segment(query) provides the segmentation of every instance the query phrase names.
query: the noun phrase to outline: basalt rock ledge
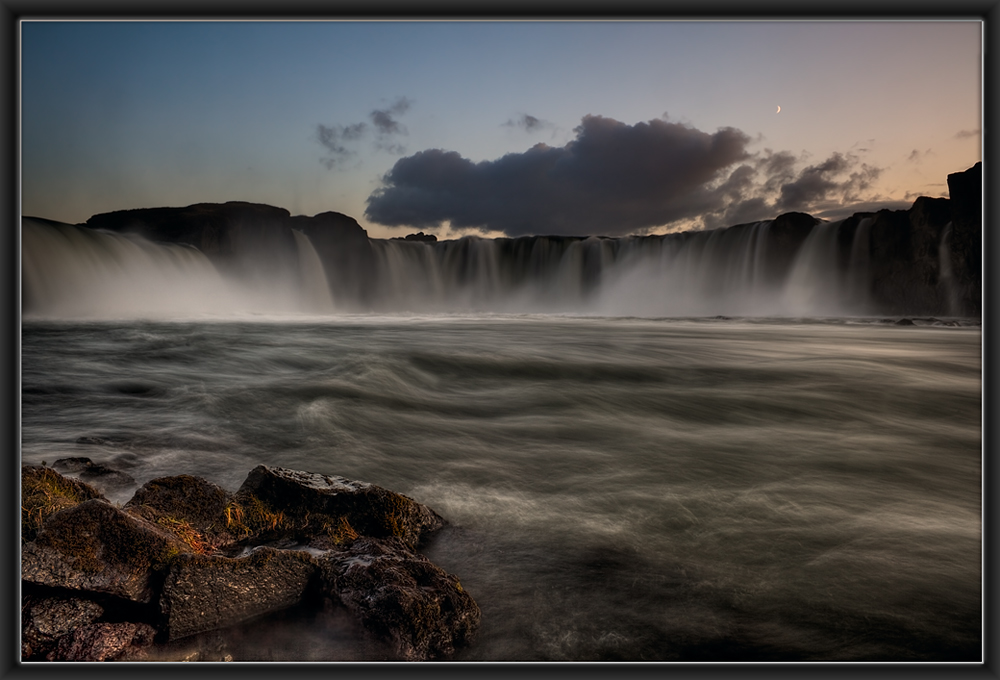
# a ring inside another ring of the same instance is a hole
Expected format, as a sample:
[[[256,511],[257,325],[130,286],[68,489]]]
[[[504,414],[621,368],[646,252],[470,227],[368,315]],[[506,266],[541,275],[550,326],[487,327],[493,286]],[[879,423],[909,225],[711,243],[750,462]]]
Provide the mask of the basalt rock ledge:
[[[259,465],[234,494],[197,476],[181,475],[148,480],[122,507],[108,501],[97,489],[48,467],[22,466],[22,661],[170,660],[179,640],[196,640],[210,633],[223,640],[227,630],[276,612],[307,616],[318,608],[337,609],[353,621],[367,649],[375,649],[378,659],[411,661],[445,659],[473,641],[481,619],[479,607],[457,578],[432,563],[418,551],[445,522],[436,512],[408,497],[377,486],[340,477]],[[228,655],[187,651],[183,659],[241,660]]]

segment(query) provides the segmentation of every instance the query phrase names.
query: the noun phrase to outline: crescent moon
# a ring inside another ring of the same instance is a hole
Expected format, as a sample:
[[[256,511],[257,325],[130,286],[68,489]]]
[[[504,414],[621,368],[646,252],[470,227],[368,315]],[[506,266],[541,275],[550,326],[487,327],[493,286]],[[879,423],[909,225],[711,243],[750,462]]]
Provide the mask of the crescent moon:
[[[780,113],[781,109],[780,104],[779,106],[778,104],[776,113]]]

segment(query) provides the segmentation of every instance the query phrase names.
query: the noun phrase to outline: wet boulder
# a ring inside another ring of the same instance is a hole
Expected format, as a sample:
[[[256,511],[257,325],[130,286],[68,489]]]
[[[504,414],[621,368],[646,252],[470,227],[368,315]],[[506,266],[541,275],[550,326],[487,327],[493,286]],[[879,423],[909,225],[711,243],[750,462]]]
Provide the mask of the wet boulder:
[[[377,486],[332,476],[261,466],[252,471],[236,495],[198,477],[183,475],[155,479],[143,485],[123,509],[111,504],[95,489],[47,468],[22,467],[22,523],[32,527],[22,548],[22,658],[64,661],[138,660],[155,656],[154,637],[164,643],[226,629],[281,609],[303,613],[319,601],[345,607],[380,644],[389,644],[400,659],[443,659],[471,640],[481,620],[478,606],[456,579],[413,551],[423,536],[445,524],[438,514],[413,500]]]
[[[72,597],[34,597],[25,595],[22,604],[22,659],[43,658],[54,649],[59,639],[80,627],[92,623],[104,613],[103,607],[97,603],[87,599]]]
[[[22,579],[30,583],[112,595],[138,602],[149,602],[155,595],[156,574],[164,571],[171,560],[181,553],[190,551],[190,547],[176,536],[145,520],[131,515],[103,500],[91,499],[62,510],[50,516],[34,540],[22,549]]]
[[[178,475],[153,479],[145,483],[124,506],[125,510],[156,524],[174,533],[188,538],[188,542],[195,553],[206,553],[232,542],[232,536],[228,530],[225,510],[232,500],[232,493],[204,479],[189,475]]]
[[[299,540],[327,539],[327,544],[341,544],[360,536],[380,538],[398,537],[411,547],[416,547],[424,535],[444,526],[444,520],[434,511],[410,498],[375,485],[339,477],[261,465],[252,470],[234,497],[235,509],[243,515],[247,533],[262,539],[279,535],[292,536]]]
[[[240,623],[254,617],[298,604],[317,570],[316,561],[306,552],[258,547],[244,556],[235,558],[189,554],[179,556],[172,564],[164,582],[160,603],[166,634],[171,640]]]
[[[460,647],[472,642],[480,624],[481,612],[475,601],[462,587],[457,577],[449,574],[423,556],[414,552],[399,538],[378,539],[360,538],[347,548],[330,551],[318,559],[323,587],[332,599],[339,599],[374,637],[390,644],[401,660],[430,660],[449,657]]]
[[[64,474],[74,474],[82,481],[91,485],[106,494],[136,486],[136,480],[130,475],[102,463],[96,463],[86,457],[73,457],[56,460],[52,465],[53,469]]]
[[[50,661],[112,661],[143,660],[145,651],[153,642],[156,630],[147,623],[120,622],[112,623],[104,622],[80,626],[71,633],[60,638],[55,648],[45,657]]]
[[[51,468],[39,466],[22,466],[21,475],[21,533],[22,543],[33,540],[47,519],[57,512],[87,500],[105,498],[98,490],[83,482],[63,476]]]

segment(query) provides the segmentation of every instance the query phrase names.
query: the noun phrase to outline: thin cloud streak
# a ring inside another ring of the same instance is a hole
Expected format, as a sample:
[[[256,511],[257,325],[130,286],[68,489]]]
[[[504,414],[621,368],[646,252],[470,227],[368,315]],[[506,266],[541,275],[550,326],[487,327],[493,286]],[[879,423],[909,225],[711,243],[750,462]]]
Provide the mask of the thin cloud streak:
[[[528,114],[521,114],[515,119],[510,119],[502,125],[505,127],[520,128],[527,132],[531,133],[547,129],[554,129],[555,125],[549,121],[543,120]]]

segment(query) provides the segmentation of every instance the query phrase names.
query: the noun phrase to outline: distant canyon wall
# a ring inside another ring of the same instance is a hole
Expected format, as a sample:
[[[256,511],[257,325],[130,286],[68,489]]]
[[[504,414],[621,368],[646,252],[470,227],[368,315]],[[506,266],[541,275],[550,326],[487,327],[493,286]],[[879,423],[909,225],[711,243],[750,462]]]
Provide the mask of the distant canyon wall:
[[[447,312],[451,311],[570,312],[647,316],[758,315],[928,315],[977,317],[981,315],[982,164],[948,176],[950,198],[918,198],[909,210],[859,213],[838,222],[823,222],[803,213],[787,213],[775,219],[710,231],[619,238],[538,236],[492,239],[469,237],[444,242],[413,234],[406,239],[371,239],[354,218],[334,212],[295,217],[282,208],[242,202],[128,210],[95,215],[82,225],[62,225],[36,217],[22,220],[22,266],[25,313],[71,313],[87,293],[93,298],[154,270],[161,273],[160,293],[176,276],[178,289],[204,275],[200,298],[216,295],[221,306],[246,305],[281,288],[276,304],[309,312]],[[154,308],[163,295],[152,301],[137,300],[138,310]],[[243,297],[221,294],[226,286],[240,288]]]

